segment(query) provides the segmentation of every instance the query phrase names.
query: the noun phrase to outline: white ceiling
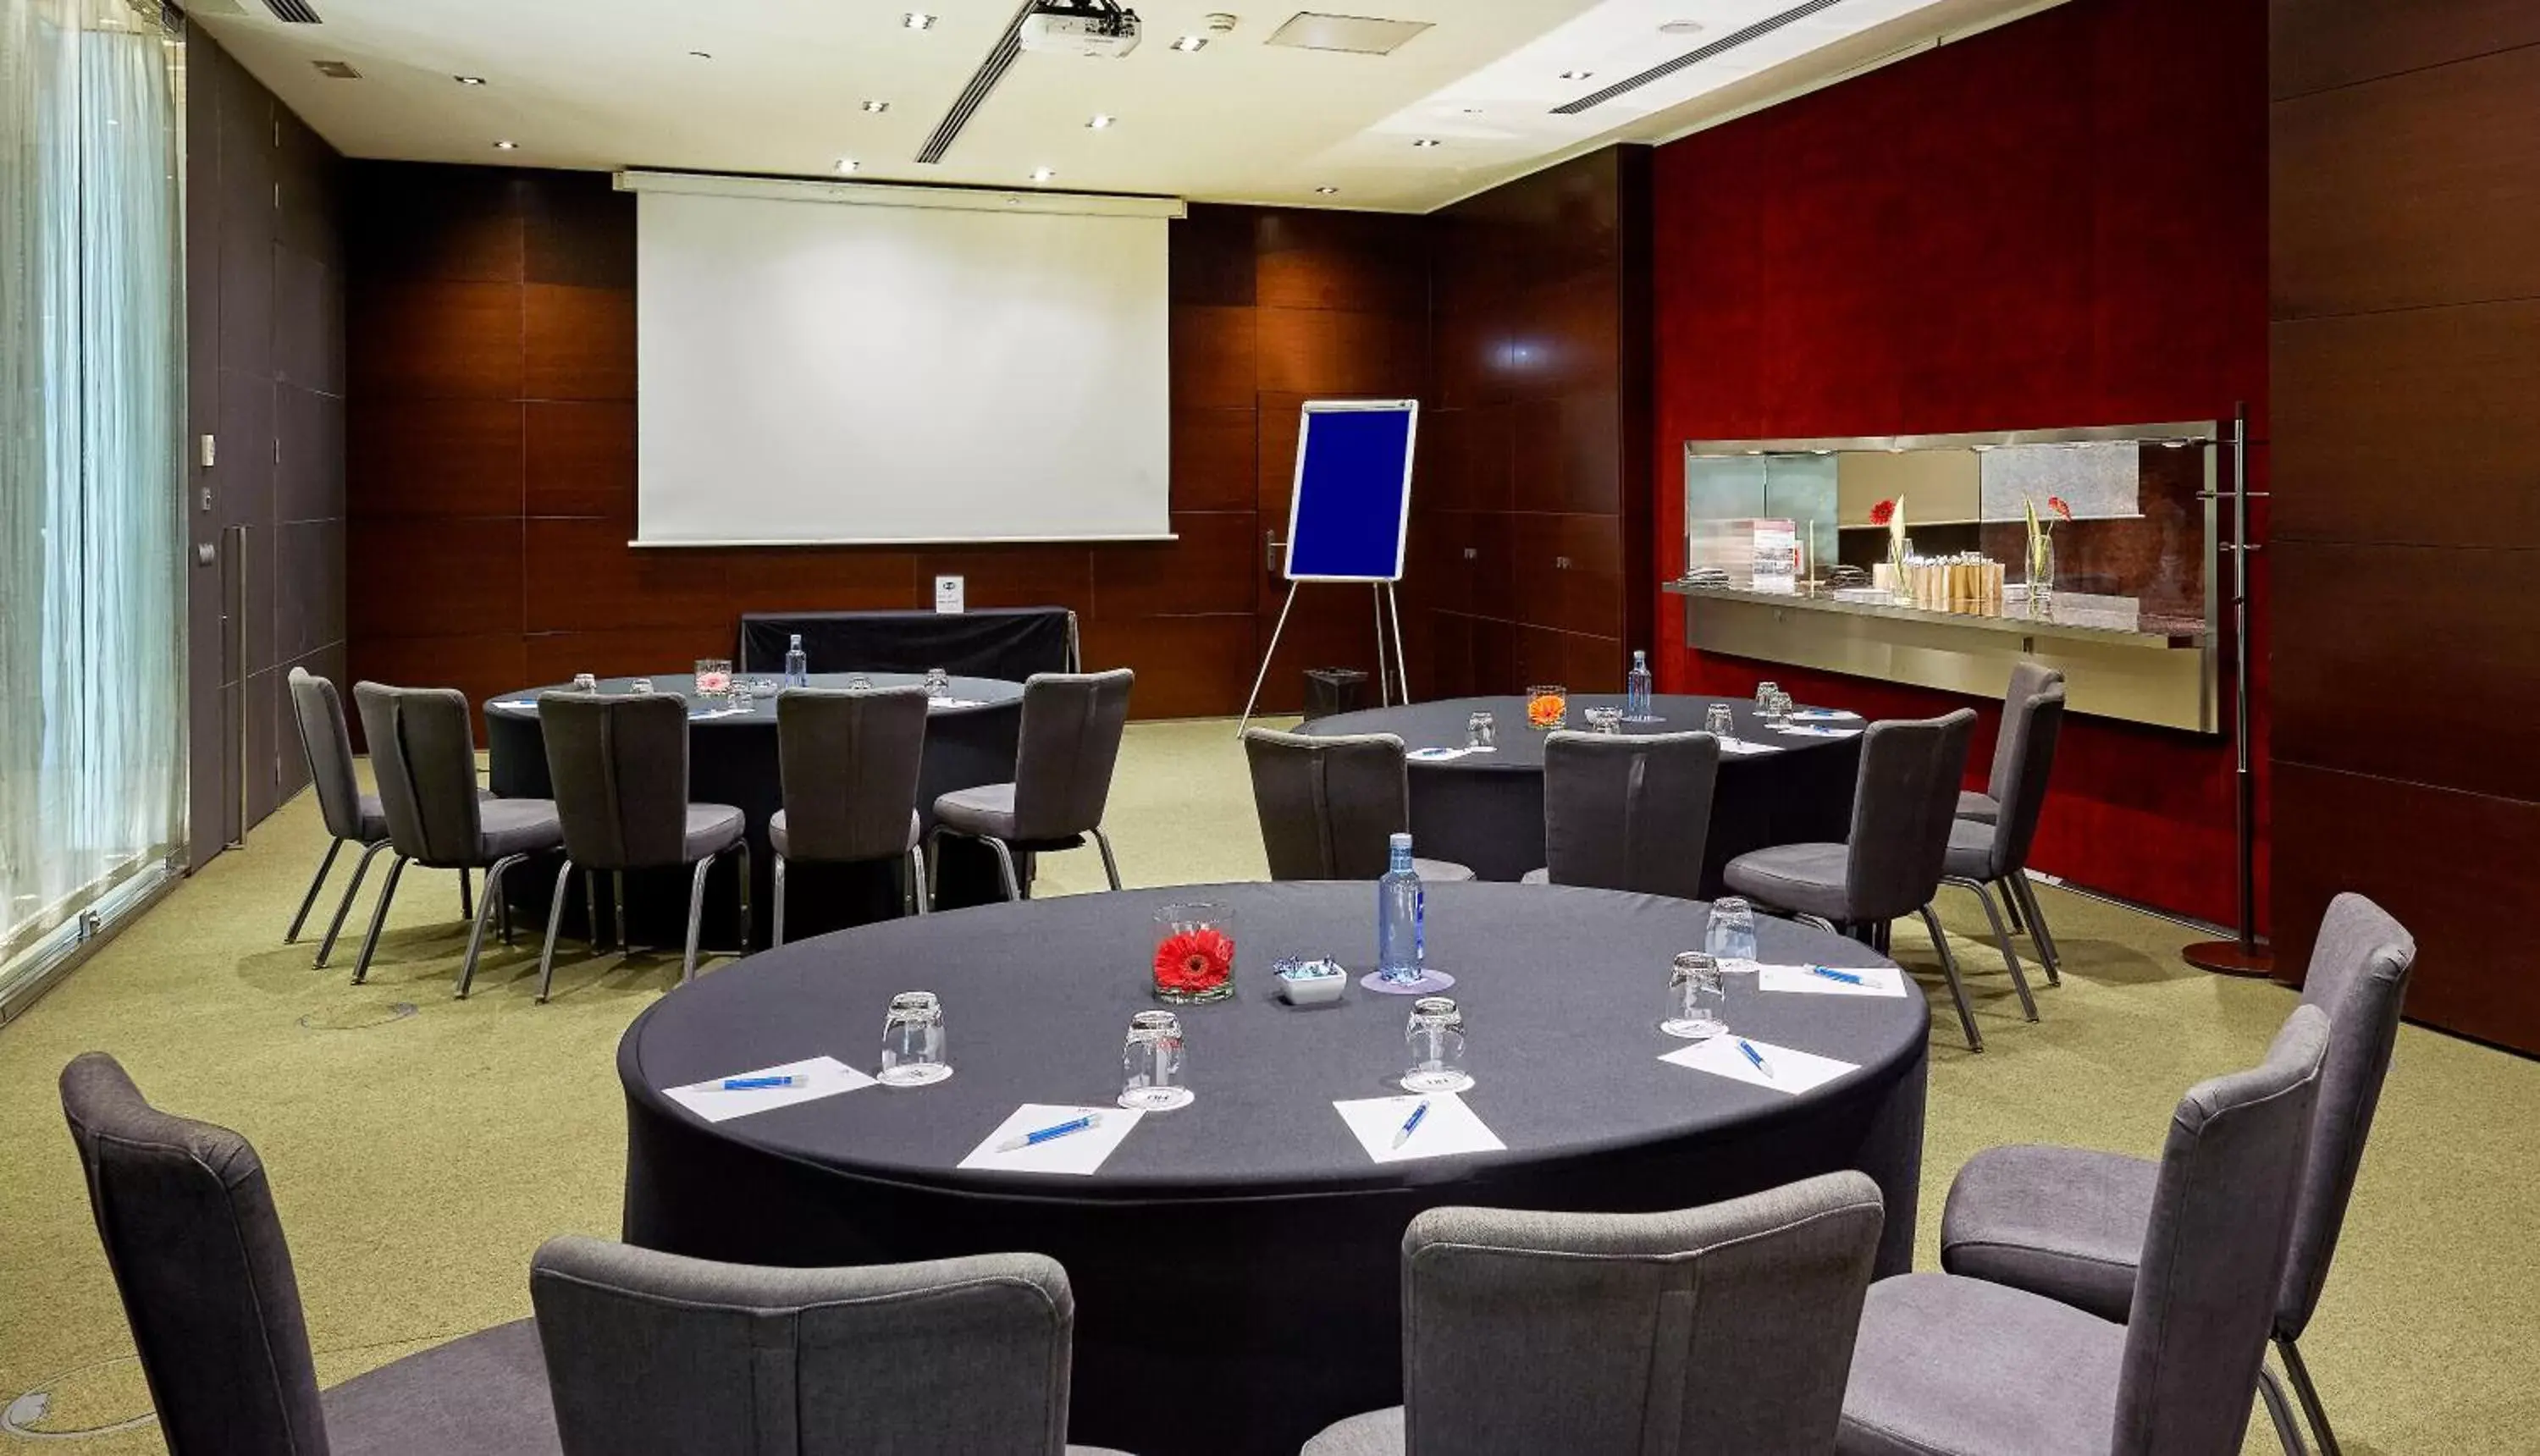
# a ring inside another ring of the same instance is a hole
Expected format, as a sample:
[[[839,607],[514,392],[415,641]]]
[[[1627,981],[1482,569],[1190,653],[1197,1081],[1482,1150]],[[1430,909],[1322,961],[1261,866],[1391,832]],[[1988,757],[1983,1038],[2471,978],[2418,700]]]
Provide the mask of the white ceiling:
[[[1261,43],[1304,5],[1244,11],[1239,0],[1145,0],[1145,41],[1126,59],[1022,55],[940,166],[911,160],[1014,15],[1015,0],[311,0],[323,25],[282,25],[256,0],[197,0],[195,19],[336,147],[353,157],[603,170],[635,168],[829,176],[838,158],[856,159],[858,179],[1015,185],[1048,167],[1054,187],[1422,212],[1611,140],[1660,140],[2056,0],[1845,0],[1770,35],[1572,118],[1550,108],[1788,9],[1799,0],[1327,0],[1313,9],[1433,23],[1387,57],[1276,47]],[[1170,48],[1215,10],[1234,10],[1239,23],[1195,53]],[[902,13],[923,6],[942,15],[929,31],[907,30]],[[312,62],[351,61],[361,80],[326,79]],[[1661,34],[1659,25],[1689,20],[1703,28],[1692,35]],[[1105,130],[1086,126],[1095,111],[1119,118]]]

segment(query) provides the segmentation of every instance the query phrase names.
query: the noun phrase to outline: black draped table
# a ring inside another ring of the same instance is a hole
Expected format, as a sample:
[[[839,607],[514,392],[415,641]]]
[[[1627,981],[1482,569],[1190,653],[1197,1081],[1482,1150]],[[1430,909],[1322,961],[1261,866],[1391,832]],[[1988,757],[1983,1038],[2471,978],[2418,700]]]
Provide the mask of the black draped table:
[[[1421,856],[1465,865],[1483,880],[1515,880],[1544,865],[1544,740],[1547,734],[1529,728],[1522,697],[1458,698],[1329,716],[1305,723],[1297,731],[1311,735],[1392,733],[1410,749],[1465,746],[1469,714],[1480,709],[1495,715],[1496,750],[1409,766],[1410,826]],[[1660,723],[1623,725],[1625,734],[1701,730],[1711,704],[1728,702],[1735,716],[1736,737],[1770,746],[1770,752],[1723,757],[1705,850],[1704,893],[1722,893],[1724,866],[1741,853],[1780,844],[1846,840],[1860,756],[1858,733],[1834,738],[1769,730],[1750,700],[1660,695],[1652,706]],[[1567,728],[1584,732],[1587,707],[1622,705],[1617,695],[1571,695]],[[1867,727],[1859,718],[1809,725],[1844,730]]]
[[[1309,882],[1142,890],[1068,897],[867,926],[765,953],[672,991],[635,1020],[618,1049],[630,1124],[623,1236],[632,1243],[696,1257],[792,1267],[881,1263],[1015,1250],[1046,1253],[1066,1266],[1078,1299],[1072,1438],[1153,1455],[1291,1452],[1331,1420],[1399,1401],[1398,1242],[1415,1213],[1442,1204],[1639,1213],[1694,1206],[1840,1168],[1868,1171],[1887,1200],[1880,1274],[1910,1267],[1923,1134],[1928,1009],[1919,994],[1900,999],[1770,994],[1733,975],[1725,1015],[1737,1034],[1857,1064],[1857,1070],[1798,1096],[1659,1062],[1684,1044],[1658,1031],[1672,954],[1701,943],[1708,907],[1696,902],[1551,886],[1438,884],[1427,891],[1430,963],[1456,975],[1476,1087],[1463,1096],[1507,1150],[1376,1165],[1331,1103],[1396,1093],[1410,1001],[1351,987],[1337,1005],[1293,1009],[1270,997],[1269,963],[1284,953],[1328,953],[1363,970],[1374,959],[1374,884]],[[1234,911],[1238,997],[1182,1010],[1195,1104],[1143,1119],[1095,1174],[1079,1177],[958,1169],[957,1163],[1023,1102],[1107,1105],[1118,1095],[1123,1033],[1133,1012],[1149,1008],[1154,911],[1180,900],[1216,900]],[[914,1091],[876,1086],[715,1123],[694,1116],[661,1090],[822,1055],[874,1071],[888,997],[915,988],[941,995],[952,1077]],[[1763,919],[1759,945],[1767,961],[1884,966],[1866,946],[1808,928]]]
[[[924,611],[743,613],[737,632],[736,660],[739,669],[755,673],[781,671],[790,637],[800,635],[814,669],[853,668],[923,672],[935,667],[980,677],[1023,680],[1034,672],[1075,671],[1079,659],[1075,614],[1066,607],[981,608],[952,614]]]
[[[772,922],[772,853],[766,835],[768,821],[783,804],[774,699],[755,700],[748,714],[705,717],[711,705],[694,697],[692,670],[656,674],[656,689],[691,698],[690,799],[741,808],[751,852],[754,945],[767,945]],[[936,797],[953,790],[1013,779],[1021,715],[1022,684],[993,678],[952,677],[948,697],[974,705],[930,710],[917,803],[930,831]],[[788,937],[899,915],[898,862],[850,866],[801,864],[789,867]],[[490,788],[501,797],[549,797],[553,795],[534,699],[544,691],[570,691],[569,683],[503,694],[485,703]],[[676,946],[684,941],[688,871],[673,868],[629,875],[628,916],[636,944]],[[937,903],[952,907],[1003,899],[995,863],[984,846],[947,841]],[[736,942],[735,861],[712,870],[705,907],[703,943],[713,948]],[[507,876],[506,895],[518,923],[541,927],[552,890],[552,864],[542,873],[534,864]],[[585,929],[581,876],[576,875],[563,930],[579,936]],[[919,674],[864,673],[876,687],[917,685]],[[814,687],[846,687],[854,673],[812,673]],[[601,692],[626,693],[634,678],[601,678]]]

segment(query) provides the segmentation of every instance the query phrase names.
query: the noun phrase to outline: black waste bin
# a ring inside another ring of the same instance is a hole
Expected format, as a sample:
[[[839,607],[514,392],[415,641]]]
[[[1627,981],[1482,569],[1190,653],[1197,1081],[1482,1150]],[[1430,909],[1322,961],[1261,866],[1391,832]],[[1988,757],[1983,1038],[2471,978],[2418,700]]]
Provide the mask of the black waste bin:
[[[1319,667],[1306,670],[1307,686],[1305,719],[1308,721],[1336,714],[1356,711],[1362,707],[1368,674],[1364,669]]]

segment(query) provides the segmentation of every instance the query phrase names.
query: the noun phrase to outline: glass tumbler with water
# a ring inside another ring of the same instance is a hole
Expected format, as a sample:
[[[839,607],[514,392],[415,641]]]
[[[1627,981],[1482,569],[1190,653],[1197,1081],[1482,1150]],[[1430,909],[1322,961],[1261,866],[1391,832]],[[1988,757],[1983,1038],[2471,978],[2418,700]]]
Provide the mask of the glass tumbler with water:
[[[1704,944],[1707,953],[1729,971],[1752,971],[1758,955],[1753,912],[1748,900],[1729,895],[1716,900],[1710,908]]]
[[[1182,1025],[1173,1011],[1152,1010],[1135,1013],[1129,1025],[1123,1055],[1124,1087],[1117,1100],[1120,1107],[1148,1111],[1168,1111],[1189,1105],[1196,1097],[1186,1082],[1186,1044]]]
[[[1495,748],[1495,715],[1488,710],[1473,711],[1468,717],[1467,726],[1468,740],[1467,747],[1472,750],[1487,750]]]
[[[1665,1034],[1694,1041],[1725,1033],[1725,990],[1721,967],[1713,955],[1689,950],[1674,956],[1669,979],[1665,1015],[1658,1025]]]
[[[1773,697],[1780,692],[1779,684],[1770,680],[1763,680],[1758,683],[1755,692],[1755,704],[1759,711],[1768,710]]]
[[[1724,746],[1735,739],[1735,721],[1732,709],[1727,703],[1712,703],[1706,711],[1705,729],[1721,741]]]
[[[1419,1093],[1460,1092],[1473,1086],[1473,1079],[1465,1069],[1465,1034],[1463,1018],[1455,1001],[1446,997],[1422,997],[1415,1002],[1405,1033],[1411,1065],[1399,1080],[1404,1091]]]
[[[951,679],[949,672],[944,667],[931,667],[924,673],[923,683],[925,690],[931,698],[943,698],[949,696],[951,691],[950,685]]]
[[[946,1058],[946,1035],[940,1002],[934,992],[904,992],[892,997],[886,1015],[878,1080],[886,1085],[900,1087],[922,1086],[949,1077],[952,1071]]]

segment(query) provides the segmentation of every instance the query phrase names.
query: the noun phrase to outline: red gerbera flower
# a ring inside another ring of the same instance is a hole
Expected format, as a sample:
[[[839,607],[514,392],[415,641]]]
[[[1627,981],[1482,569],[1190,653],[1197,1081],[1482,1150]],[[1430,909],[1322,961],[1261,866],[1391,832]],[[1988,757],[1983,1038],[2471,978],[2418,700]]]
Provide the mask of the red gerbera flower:
[[[2068,503],[2059,496],[2049,496],[2046,504],[2061,520],[2070,520],[2074,519],[2074,513]]]
[[[1892,521],[1896,505],[1894,499],[1884,499],[1873,505],[1870,513],[1870,522],[1875,526],[1886,526]]]
[[[1224,984],[1231,975],[1235,945],[1230,936],[1215,928],[1205,927],[1166,937],[1158,947],[1154,964],[1155,980],[1161,989],[1184,992],[1204,992]]]

